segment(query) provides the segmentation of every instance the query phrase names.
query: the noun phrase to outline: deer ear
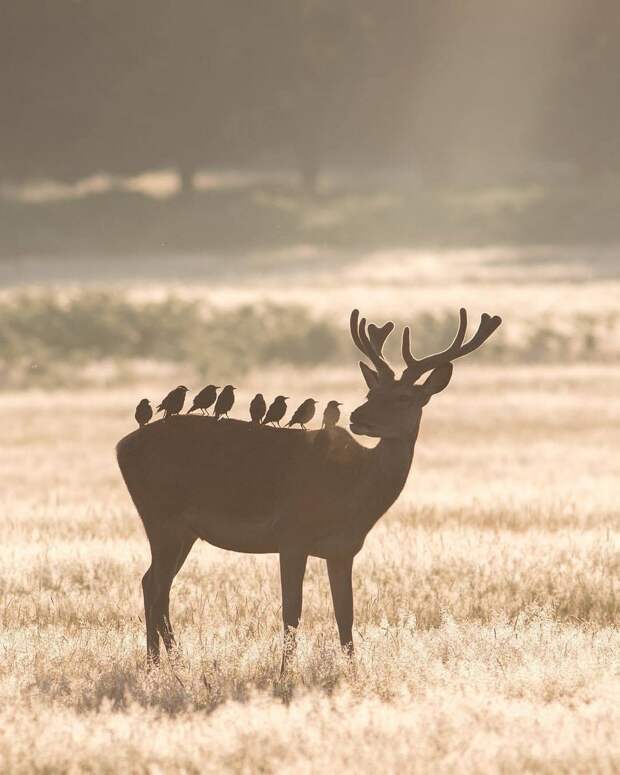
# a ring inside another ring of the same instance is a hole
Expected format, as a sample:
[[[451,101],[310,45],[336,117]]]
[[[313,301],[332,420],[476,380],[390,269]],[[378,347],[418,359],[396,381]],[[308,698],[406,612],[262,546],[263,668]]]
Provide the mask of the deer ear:
[[[453,363],[448,363],[435,368],[422,385],[424,389],[429,395],[433,395],[442,391],[447,387],[451,379],[453,371]]]
[[[371,389],[377,386],[379,382],[379,378],[377,373],[364,362],[360,361],[359,363],[362,374],[367,385],[369,389]]]

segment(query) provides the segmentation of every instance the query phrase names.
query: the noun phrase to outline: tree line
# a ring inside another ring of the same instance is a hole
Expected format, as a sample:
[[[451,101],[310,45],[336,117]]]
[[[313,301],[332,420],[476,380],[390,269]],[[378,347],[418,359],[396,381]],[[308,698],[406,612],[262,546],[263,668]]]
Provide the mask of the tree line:
[[[369,168],[408,168],[429,180],[449,180],[455,176],[509,175],[526,161],[536,164],[569,165],[582,176],[620,169],[620,5],[614,0],[503,0],[469,0],[468,4],[447,0],[164,0],[23,0],[4,4],[1,13],[0,80],[2,99],[0,182],[39,177],[72,180],[101,171],[125,175],[162,167],[176,167],[187,193],[197,170],[204,167],[269,165],[294,167],[304,188],[314,189],[322,168],[335,164]]]

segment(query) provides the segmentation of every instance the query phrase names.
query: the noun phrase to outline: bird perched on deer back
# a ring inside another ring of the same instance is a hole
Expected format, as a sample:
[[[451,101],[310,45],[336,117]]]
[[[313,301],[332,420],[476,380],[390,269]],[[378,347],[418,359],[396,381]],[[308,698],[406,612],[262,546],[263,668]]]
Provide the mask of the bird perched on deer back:
[[[325,429],[331,429],[337,426],[340,417],[340,412],[339,408],[342,404],[334,400],[330,400],[324,410],[322,427]]]
[[[234,403],[235,399],[234,393],[235,387],[231,385],[226,385],[220,393],[215,404],[214,410],[214,414],[217,420],[223,415],[227,416]]]
[[[148,399],[144,398],[137,404],[135,411],[135,418],[139,426],[141,427],[147,424],[153,416],[153,411]]]
[[[270,405],[263,420],[263,424],[275,423],[279,426],[282,419],[286,413],[287,409],[286,401],[289,397],[281,395],[278,395]]]
[[[304,401],[297,409],[294,413],[292,419],[287,423],[287,427],[291,427],[295,424],[299,424],[305,431],[305,425],[314,417],[316,401],[315,399],[309,398]]]
[[[194,398],[192,406],[188,411],[188,414],[199,409],[204,414],[205,410],[208,415],[208,410],[216,400],[218,387],[211,384],[201,390]]]
[[[179,413],[182,410],[188,388],[183,385],[180,385],[168,393],[157,408],[157,412],[164,411],[164,420]]]
[[[252,423],[259,424],[263,418],[267,409],[265,399],[261,393],[257,393],[250,404],[249,410]]]

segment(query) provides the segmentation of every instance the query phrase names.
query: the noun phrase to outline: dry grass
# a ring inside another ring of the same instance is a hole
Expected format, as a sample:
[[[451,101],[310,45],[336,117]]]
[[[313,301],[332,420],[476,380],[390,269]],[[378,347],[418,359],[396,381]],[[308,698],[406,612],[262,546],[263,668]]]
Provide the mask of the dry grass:
[[[132,425],[131,415],[137,391],[157,398],[169,385],[152,384],[130,391],[5,394],[0,399],[2,473],[0,543],[0,772],[241,772],[614,772],[620,768],[620,613],[620,517],[617,493],[620,368],[584,367],[565,368],[457,368],[452,387],[427,408],[411,479],[401,501],[370,535],[355,567],[357,659],[351,666],[339,654],[324,565],[316,560],[309,563],[298,662],[286,683],[277,682],[280,641],[279,587],[276,558],[237,555],[198,545],[173,587],[172,614],[182,648],[177,659],[150,673],[145,670],[140,578],[148,564],[147,542],[116,470],[112,446]],[[327,374],[276,373],[267,380],[249,377],[237,403],[241,415],[254,388],[271,395],[283,383],[296,399],[312,391],[321,399],[340,398],[352,410],[363,393],[353,369]]]

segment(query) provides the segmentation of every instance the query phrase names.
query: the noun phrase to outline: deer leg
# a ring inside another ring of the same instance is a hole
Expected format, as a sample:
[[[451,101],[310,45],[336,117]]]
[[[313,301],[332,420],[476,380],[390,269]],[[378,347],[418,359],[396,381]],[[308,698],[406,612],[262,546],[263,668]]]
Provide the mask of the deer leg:
[[[152,610],[151,580],[152,576],[152,564],[142,578],[142,583],[144,602],[146,632],[147,646],[147,660],[151,663],[157,663],[159,660],[159,635],[153,619]]]
[[[166,650],[170,652],[176,645],[169,614],[169,599],[172,582],[185,561],[195,541],[195,536],[180,535],[173,536],[170,532],[167,537],[168,543],[153,558],[153,563],[151,569],[150,591],[151,601],[151,626],[154,627],[164,642]]]
[[[296,643],[296,630],[299,624],[302,609],[303,581],[307,560],[307,555],[298,553],[288,553],[280,552],[280,569],[282,596],[282,613],[284,633],[281,669],[281,676],[285,671],[287,666],[295,651]]]
[[[177,557],[176,567],[170,585],[182,567],[190,552],[196,540],[195,536],[189,536],[185,540]],[[166,640],[163,634],[165,644],[168,651],[175,646],[175,640],[170,621],[169,608],[169,588],[168,593],[165,598],[165,609],[163,613],[163,617],[165,625],[170,636],[170,645],[166,644]]]
[[[339,632],[340,642],[343,649],[347,656],[352,656],[354,651],[352,635],[353,614],[352,570],[353,556],[344,558],[328,559],[327,566],[335,615]]]

